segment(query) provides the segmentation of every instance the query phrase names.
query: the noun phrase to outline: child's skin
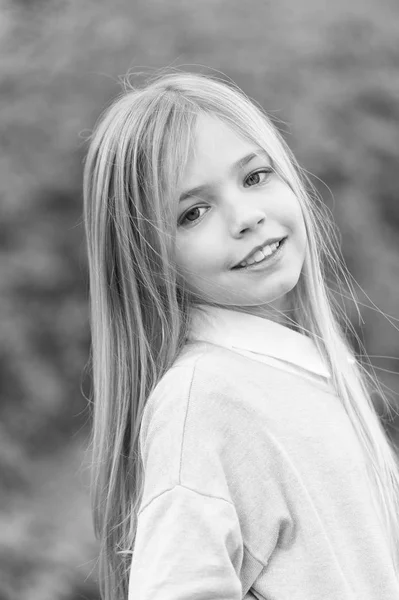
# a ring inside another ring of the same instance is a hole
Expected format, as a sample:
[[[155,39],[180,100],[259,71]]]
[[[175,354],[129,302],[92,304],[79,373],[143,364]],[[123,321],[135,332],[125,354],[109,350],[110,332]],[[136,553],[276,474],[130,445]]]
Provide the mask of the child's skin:
[[[211,115],[200,115],[198,119],[193,154],[188,163],[183,179],[182,193],[207,183],[210,187],[183,201],[179,204],[176,256],[178,270],[190,290],[198,295],[205,303],[209,300],[285,324],[285,317],[276,311],[288,312],[290,308],[287,295],[297,284],[304,260],[306,249],[306,231],[299,202],[290,188],[274,171],[253,173],[272,166],[268,156],[257,156],[243,167],[232,170],[235,162],[258,150],[256,146],[244,139],[222,121]],[[255,246],[263,244],[267,239],[288,236],[280,258],[277,262],[257,271],[243,270],[232,270],[232,266],[243,260]],[[183,215],[188,216],[182,224]]]

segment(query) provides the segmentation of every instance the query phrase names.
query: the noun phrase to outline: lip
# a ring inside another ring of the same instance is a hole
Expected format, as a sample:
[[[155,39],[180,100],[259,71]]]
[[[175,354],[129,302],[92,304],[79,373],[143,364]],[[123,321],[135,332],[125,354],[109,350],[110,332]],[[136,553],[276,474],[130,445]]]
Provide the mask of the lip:
[[[287,237],[281,239],[281,243],[277,250],[272,254],[259,262],[248,265],[244,267],[239,267],[238,265],[232,268],[234,270],[240,270],[244,271],[255,270],[260,270],[273,264],[279,259],[285,247],[285,243],[287,239]]]
[[[267,245],[270,245],[281,240],[282,240],[286,239],[283,237],[278,237],[274,238],[271,238],[267,240],[261,245],[259,245],[254,248],[244,257],[235,265],[231,268],[238,268],[241,263],[246,260],[253,254],[257,251],[263,248]]]

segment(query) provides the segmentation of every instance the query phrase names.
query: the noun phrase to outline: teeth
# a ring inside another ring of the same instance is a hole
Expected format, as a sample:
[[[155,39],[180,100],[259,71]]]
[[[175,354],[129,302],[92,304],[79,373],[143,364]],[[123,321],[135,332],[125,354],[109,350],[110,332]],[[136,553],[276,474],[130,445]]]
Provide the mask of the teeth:
[[[259,262],[265,258],[273,253],[275,249],[279,246],[280,242],[277,242],[270,245],[266,246],[261,250],[256,251],[251,257],[245,261],[241,262],[239,266],[244,266],[248,265],[253,264],[256,262]]]
[[[265,247],[265,251],[264,252],[261,250],[256,251],[254,255],[246,262],[252,262],[250,263],[257,262],[258,262],[264,259],[265,258],[267,249]]]

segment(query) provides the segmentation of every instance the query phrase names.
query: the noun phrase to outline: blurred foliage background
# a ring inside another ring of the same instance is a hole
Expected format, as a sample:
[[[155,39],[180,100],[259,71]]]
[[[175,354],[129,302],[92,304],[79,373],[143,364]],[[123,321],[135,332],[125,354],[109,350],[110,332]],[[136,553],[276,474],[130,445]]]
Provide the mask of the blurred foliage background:
[[[129,70],[138,71],[170,66],[200,71],[207,66],[226,74],[268,110],[331,210],[339,229],[343,256],[353,276],[361,315],[348,297],[342,299],[354,327],[363,342],[386,392],[398,407],[399,313],[399,3],[395,0],[338,0],[326,4],[313,0],[247,0],[85,0],[0,0],[0,187],[1,207],[0,234],[2,307],[0,349],[0,503],[0,600],[58,600],[99,599],[96,578],[97,547],[93,535],[88,492],[88,475],[84,455],[91,421],[87,399],[90,393],[88,304],[88,280],[82,216],[82,162],[86,149],[85,139],[105,106],[120,92],[120,79]],[[398,441],[396,422],[386,431]]]

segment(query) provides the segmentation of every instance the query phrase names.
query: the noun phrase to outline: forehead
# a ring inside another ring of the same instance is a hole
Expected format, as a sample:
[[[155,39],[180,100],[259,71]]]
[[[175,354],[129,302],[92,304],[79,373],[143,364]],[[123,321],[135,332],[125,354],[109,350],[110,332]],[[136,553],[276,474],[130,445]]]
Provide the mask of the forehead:
[[[237,146],[244,147],[244,150],[256,148],[255,144],[244,137],[238,130],[215,115],[207,114],[200,114],[197,118],[195,129],[195,136],[193,142],[193,154],[208,153],[221,147],[226,147]]]
[[[194,184],[196,179],[201,179],[206,176],[212,176],[212,173],[221,170],[226,171],[230,169],[232,164],[236,163],[240,159],[251,152],[258,153],[262,150],[255,143],[247,139],[234,128],[214,115],[200,114],[197,119],[190,155],[184,173],[183,180],[185,185]]]

